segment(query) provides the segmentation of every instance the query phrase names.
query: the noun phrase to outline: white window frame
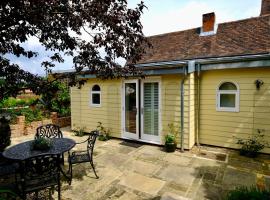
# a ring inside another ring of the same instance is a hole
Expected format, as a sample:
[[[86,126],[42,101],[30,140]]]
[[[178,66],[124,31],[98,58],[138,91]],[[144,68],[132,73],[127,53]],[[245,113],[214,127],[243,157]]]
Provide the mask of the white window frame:
[[[239,95],[240,93],[238,84],[232,81],[224,81],[218,85],[216,93],[217,96],[216,101],[216,109],[217,111],[228,112],[239,112],[239,102],[240,100]],[[221,94],[234,94],[235,96],[235,107],[221,107],[220,104],[220,100]],[[220,86],[225,83],[227,83],[227,82],[235,85],[237,90],[219,90]]]
[[[100,85],[96,84],[92,86],[90,90],[90,106],[93,107],[101,107],[101,88]],[[98,104],[94,104],[93,101],[93,94],[99,94],[100,99],[100,103]],[[96,85],[99,86],[100,90],[100,91],[93,91],[93,87]]]

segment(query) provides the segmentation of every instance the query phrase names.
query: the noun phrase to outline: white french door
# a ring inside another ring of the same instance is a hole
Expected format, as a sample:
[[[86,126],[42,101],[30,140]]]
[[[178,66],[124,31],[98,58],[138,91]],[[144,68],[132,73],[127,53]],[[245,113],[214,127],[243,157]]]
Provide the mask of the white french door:
[[[134,139],[139,139],[139,115],[138,111],[139,105],[139,93],[138,80],[125,80],[123,84],[123,93],[122,91],[123,97],[123,136],[127,138]]]
[[[161,106],[160,99],[161,94],[160,91],[160,79],[147,79],[149,78],[141,80],[126,80],[123,82],[122,99],[123,97],[122,104],[123,102],[122,113],[123,120],[122,122],[123,132],[122,136],[125,138],[146,141],[153,143],[161,144],[160,129],[161,119],[160,110]]]
[[[144,79],[146,80],[142,80],[141,85],[141,139],[144,140],[154,143],[159,143],[161,142],[160,131],[160,122],[161,124],[160,113],[160,82],[157,78],[157,80],[153,79]]]

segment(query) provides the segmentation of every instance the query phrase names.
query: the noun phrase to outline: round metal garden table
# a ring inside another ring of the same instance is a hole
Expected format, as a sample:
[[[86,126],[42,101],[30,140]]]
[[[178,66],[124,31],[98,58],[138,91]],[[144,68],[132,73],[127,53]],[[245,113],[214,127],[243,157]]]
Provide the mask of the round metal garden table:
[[[9,159],[15,160],[22,161],[29,158],[41,155],[60,155],[72,149],[75,145],[76,144],[74,140],[67,138],[52,138],[52,146],[47,150],[33,150],[31,147],[33,140],[17,144],[7,149],[3,152],[3,156]]]
[[[33,150],[32,148],[32,144],[34,140],[24,142],[13,146],[7,149],[3,152],[3,156],[9,159],[18,161],[19,163],[29,158],[35,157],[41,155],[39,156],[46,155],[56,155],[60,157],[62,154],[72,149],[76,144],[77,143],[73,140],[68,138],[52,138],[52,146],[47,150]],[[71,179],[63,170],[61,166],[61,165],[60,161],[59,164],[61,172],[64,176],[64,177],[70,181]]]

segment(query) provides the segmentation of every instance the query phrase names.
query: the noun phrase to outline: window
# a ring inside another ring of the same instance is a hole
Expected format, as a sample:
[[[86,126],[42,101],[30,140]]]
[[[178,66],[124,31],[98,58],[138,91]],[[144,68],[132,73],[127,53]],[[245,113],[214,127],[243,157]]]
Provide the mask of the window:
[[[91,106],[93,106],[97,107],[101,106],[101,92],[100,87],[99,85],[95,85],[92,87],[91,94]]]
[[[217,111],[222,111],[235,112],[239,112],[239,90],[237,85],[231,82],[224,82],[218,87],[217,92]]]

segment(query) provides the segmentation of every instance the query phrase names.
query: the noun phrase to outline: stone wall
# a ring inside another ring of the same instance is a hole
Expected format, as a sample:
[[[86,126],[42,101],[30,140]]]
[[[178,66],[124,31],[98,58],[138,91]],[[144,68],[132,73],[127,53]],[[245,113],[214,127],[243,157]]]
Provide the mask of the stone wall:
[[[71,118],[69,117],[65,117],[59,118],[57,117],[57,113],[53,112],[52,114],[51,112],[51,118],[49,119],[45,119],[41,121],[36,121],[29,123],[31,124],[26,124],[25,120],[25,116],[19,116],[17,117],[16,124],[12,124],[10,125],[11,131],[11,137],[18,137],[20,136],[33,134],[33,136],[36,132],[36,130],[39,126],[49,124],[51,123],[59,125],[61,127],[71,126]]]
[[[53,112],[52,111],[51,116],[52,123],[57,125],[61,127],[63,127],[70,126],[71,124],[71,119],[70,115],[69,117],[58,117],[56,112]]]

